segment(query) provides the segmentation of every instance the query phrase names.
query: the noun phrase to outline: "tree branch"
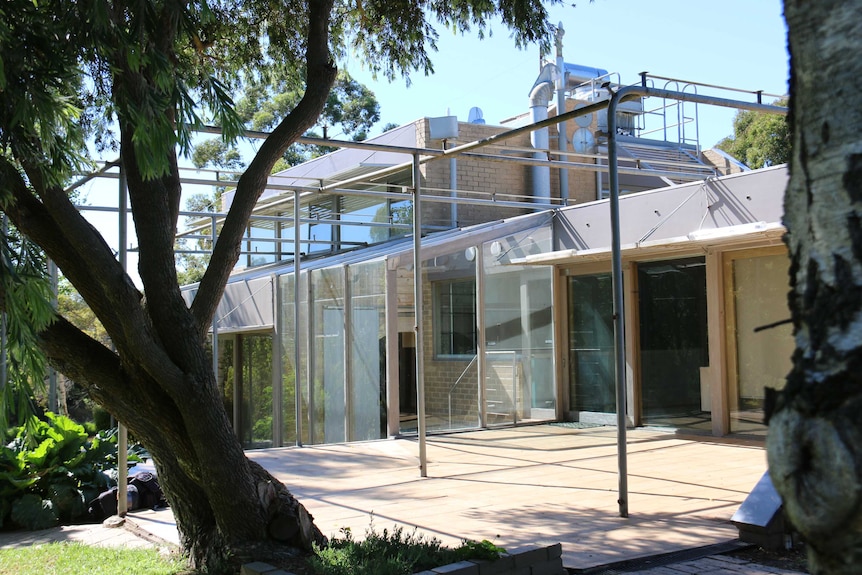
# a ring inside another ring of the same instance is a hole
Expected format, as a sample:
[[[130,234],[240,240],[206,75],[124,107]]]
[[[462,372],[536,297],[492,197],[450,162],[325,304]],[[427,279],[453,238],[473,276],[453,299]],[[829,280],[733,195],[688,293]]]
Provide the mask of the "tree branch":
[[[16,168],[6,158],[0,157],[0,189],[8,190],[12,199],[2,208],[17,228],[39,245],[64,273],[100,320],[117,348],[132,357],[157,381],[161,382],[166,389],[177,395],[182,394],[177,382],[182,381],[182,373],[166,356],[163,348],[155,345],[151,327],[141,302],[141,295],[117,261],[101,235],[75,208],[59,188],[43,187],[41,194],[47,201],[41,202],[33,194]],[[38,187],[41,183],[37,170],[32,170],[35,175],[32,179]],[[145,332],[149,337],[140,337]]]
[[[0,158],[0,186],[11,194],[11,199],[3,209],[17,229],[36,242],[74,284],[110,333],[119,334],[120,321],[117,315],[117,309],[127,313],[140,302],[140,294],[117,262],[112,251],[92,225],[84,219],[61,190],[48,186],[42,186],[38,169],[27,169],[28,177],[42,198],[41,202],[34,195],[16,168],[5,158]],[[110,304],[110,300],[119,300],[123,306],[114,309]]]
[[[241,243],[253,209],[266,186],[268,178],[274,165],[288,147],[300,136],[313,126],[322,110],[338,72],[329,52],[329,29],[333,0],[313,0],[309,2],[308,40],[306,49],[307,83],[303,97],[291,113],[274,129],[237,183],[234,199],[214,248],[210,264],[202,279],[191,309],[199,332],[203,334],[208,329],[230,274],[239,257]]]

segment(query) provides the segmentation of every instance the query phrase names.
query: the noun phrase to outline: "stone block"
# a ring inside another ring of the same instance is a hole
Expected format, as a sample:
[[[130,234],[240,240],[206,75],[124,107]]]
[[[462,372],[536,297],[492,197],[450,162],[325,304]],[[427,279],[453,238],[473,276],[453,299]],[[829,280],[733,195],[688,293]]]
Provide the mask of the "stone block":
[[[563,567],[561,558],[556,559],[538,563],[531,565],[531,575],[567,575],[567,570]]]
[[[481,561],[477,563],[479,570],[479,575],[508,575],[515,567],[514,557],[508,555],[502,555],[499,559],[492,561]]]
[[[242,565],[240,573],[243,575],[273,575],[277,568],[264,562],[257,561],[255,562],[249,563]]]
[[[541,548],[522,549],[510,554],[513,556],[515,563],[515,567],[530,566],[536,563],[546,561],[549,556],[545,547],[539,547]]]
[[[479,569],[477,564],[471,561],[461,561],[459,562],[435,568],[432,570],[435,574],[442,575],[479,575]]]

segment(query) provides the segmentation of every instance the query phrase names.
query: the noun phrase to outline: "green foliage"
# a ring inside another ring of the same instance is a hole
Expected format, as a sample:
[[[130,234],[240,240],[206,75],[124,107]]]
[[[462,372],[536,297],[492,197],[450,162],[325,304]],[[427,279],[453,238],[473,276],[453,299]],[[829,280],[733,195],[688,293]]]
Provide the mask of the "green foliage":
[[[156,549],[144,549],[114,548],[90,546],[79,543],[51,543],[8,549],[0,549],[0,573],[7,575],[53,575],[60,573],[75,575],[114,575],[122,573],[140,575],[173,575],[187,572],[185,563],[182,558],[176,555],[165,556]]]
[[[28,425],[18,429],[15,438],[5,447],[0,448],[0,498],[11,505],[0,507],[0,528],[10,519],[13,524],[29,529],[41,529],[55,525],[59,522],[69,523],[86,519],[86,503],[111,486],[111,481],[104,471],[117,468],[115,430],[101,432],[91,439],[82,426],[65,417],[48,413],[44,421],[31,416]],[[142,461],[136,446],[129,454],[129,462]]]
[[[413,220],[413,208],[412,203],[406,202],[400,202],[398,203],[387,203],[381,206],[376,211],[372,221],[377,222],[386,222],[394,224],[412,224]],[[373,227],[370,231],[370,237],[373,242],[382,242],[394,237],[404,236],[410,233],[408,230],[387,228],[383,227]]]
[[[344,137],[358,141],[366,139],[371,128],[380,118],[379,105],[372,91],[352,78],[344,71],[337,76],[317,123],[322,132],[310,131],[305,135],[315,137]],[[247,128],[256,131],[272,131],[297,105],[304,94],[304,81],[301,76],[293,73],[275,79],[271,76],[256,79],[243,88],[243,93],[236,106],[237,113]],[[237,147],[214,137],[197,144],[192,152],[192,161],[197,168],[212,167],[235,171],[243,170],[245,164]],[[336,148],[296,143],[289,147],[274,168],[273,173],[332,152]],[[235,175],[229,174],[224,179],[235,179]],[[219,188],[218,193],[223,192],[223,188]]]
[[[8,380],[0,383],[0,429],[5,429],[9,424],[11,414],[17,414],[22,419],[33,411],[31,400],[35,392],[44,390],[45,357],[37,347],[37,334],[54,320],[51,285],[47,273],[47,266],[40,250],[15,230],[4,227],[0,245],[0,291],[5,308],[4,323],[6,339],[5,346]]]
[[[111,416],[109,412],[100,406],[94,404],[93,411],[93,423],[97,431],[102,430],[108,430],[112,427]]]
[[[736,115],[733,123],[734,135],[726,138],[719,142],[716,147],[728,153],[751,168],[756,169],[766,166],[786,163],[790,160],[791,146],[791,136],[786,116],[741,110]],[[783,99],[772,103],[779,106],[787,106],[787,100]]]
[[[49,528],[57,524],[58,520],[58,512],[51,500],[44,500],[38,495],[31,493],[26,493],[13,501],[11,505],[11,510],[10,517],[13,523],[31,530],[37,530]]]
[[[464,560],[496,560],[506,551],[486,540],[481,542],[465,541],[457,548],[446,548],[435,538],[427,538],[415,531],[407,532],[401,527],[396,527],[391,531],[385,529],[380,533],[370,527],[363,541],[356,541],[349,528],[341,529],[343,537],[331,539],[328,548],[315,548],[315,555],[309,562],[314,572],[319,575],[407,575]]]

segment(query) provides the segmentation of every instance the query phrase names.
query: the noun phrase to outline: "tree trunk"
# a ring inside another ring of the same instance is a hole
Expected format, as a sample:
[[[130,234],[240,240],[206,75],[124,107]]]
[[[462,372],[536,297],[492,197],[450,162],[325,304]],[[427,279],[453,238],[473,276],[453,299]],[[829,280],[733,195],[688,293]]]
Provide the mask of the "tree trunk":
[[[791,263],[791,290],[789,301],[797,346],[785,389],[775,397],[775,407],[767,410],[770,428],[767,444],[770,474],[784,501],[788,516],[807,542],[812,573],[842,574],[859,573],[862,562],[862,219],[862,17],[862,1],[828,1],[784,0],[791,57],[790,118],[793,141],[790,181],[785,200],[785,219]]]
[[[0,154],[0,190],[5,191],[2,208],[17,228],[43,249],[82,296],[104,326],[115,350],[110,350],[60,317],[39,333],[39,344],[54,367],[84,387],[92,398],[125,425],[150,452],[176,519],[182,545],[194,567],[214,574],[237,572],[243,562],[311,550],[312,544],[325,541],[309,515],[281,483],[246,457],[225,411],[206,348],[210,323],[237,258],[250,213],[264,189],[273,165],[293,142],[316,123],[337,73],[329,51],[329,29],[333,0],[311,0],[308,5],[305,51],[305,96],[264,142],[236,186],[236,195],[191,309],[186,305],[178,285],[173,250],[181,193],[175,146],[176,107],[165,91],[166,66],[179,61],[172,57],[183,3],[155,3],[139,14],[118,10],[104,16],[116,18],[115,29],[123,30],[129,15],[142,18],[141,36],[157,21],[155,37],[140,39],[145,49],[169,55],[144,61],[157,63],[155,74],[123,50],[106,49],[120,135],[121,153],[139,248],[139,274],[144,285],[144,294],[136,288],[100,234],[80,214],[52,174],[50,159],[30,153],[29,144],[42,134],[28,133],[8,145],[17,163]],[[147,141],[140,131],[155,130],[153,123],[170,128],[164,138]],[[146,163],[161,166],[158,171],[141,166]]]
[[[280,555],[310,551],[314,543],[322,544],[326,541],[304,508],[279,481],[246,457],[223,407],[215,378],[207,361],[198,361],[197,374],[188,371],[178,385],[185,389],[179,401],[164,392],[163,387],[146,374],[153,369],[146,365],[124,365],[116,355],[89,339],[63,320],[58,320],[53,327],[42,334],[42,346],[57,368],[84,386],[95,401],[109,409],[150,452],[156,463],[159,479],[166,493],[176,519],[182,545],[194,567],[212,573],[235,573],[242,563],[257,560],[277,559]],[[207,356],[199,339],[187,347],[199,350],[201,359]],[[136,334],[139,343],[148,336],[147,330],[139,328]],[[123,392],[115,393],[114,385],[119,385]]]

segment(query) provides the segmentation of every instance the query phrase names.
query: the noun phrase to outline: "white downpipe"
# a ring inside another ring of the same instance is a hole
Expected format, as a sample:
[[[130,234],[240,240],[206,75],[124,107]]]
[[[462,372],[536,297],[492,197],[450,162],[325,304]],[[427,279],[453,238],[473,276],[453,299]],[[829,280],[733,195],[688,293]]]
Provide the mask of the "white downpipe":
[[[548,105],[554,93],[554,75],[556,68],[553,64],[545,64],[530,92],[530,102],[531,124],[548,119]],[[550,168],[543,166],[535,166],[531,168],[533,182],[532,186],[534,201],[544,201],[550,198]],[[531,146],[536,150],[533,154],[534,159],[548,159],[547,151],[549,147],[549,129],[545,127],[531,132]]]
[[[560,116],[566,112],[566,104],[565,89],[567,81],[566,69],[562,49],[562,39],[565,33],[562,22],[558,24],[556,35],[556,54],[557,76],[556,84],[557,94],[557,115]],[[569,183],[568,179],[569,173],[567,169],[559,168],[559,190],[560,198],[565,204],[569,198]],[[567,135],[565,122],[558,123],[558,149],[562,152],[567,151]],[[565,159],[565,156],[561,156],[560,159]]]

